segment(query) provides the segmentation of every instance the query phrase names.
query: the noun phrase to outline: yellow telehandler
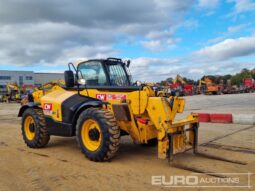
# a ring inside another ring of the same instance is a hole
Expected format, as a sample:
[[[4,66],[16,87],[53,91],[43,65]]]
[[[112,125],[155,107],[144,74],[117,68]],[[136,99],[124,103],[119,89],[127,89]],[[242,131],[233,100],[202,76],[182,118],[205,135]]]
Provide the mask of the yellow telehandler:
[[[20,102],[22,98],[21,99],[22,95],[22,92],[23,94],[22,90],[16,82],[14,83],[7,83],[6,88],[7,88],[7,92],[5,96],[4,94],[4,98],[5,102],[9,103],[9,102],[13,101],[16,102]]]
[[[113,157],[119,148],[121,135],[130,135],[135,143],[148,144],[158,144],[158,158],[173,160],[173,155],[192,149],[196,153],[197,149],[198,129],[199,125],[197,115],[191,114],[184,119],[175,121],[176,114],[183,112],[185,103],[184,98],[174,97],[161,97],[157,96],[150,86],[142,85],[138,82],[132,83],[128,68],[131,61],[123,61],[117,58],[109,58],[107,59],[97,59],[80,62],[76,67],[71,63],[69,63],[69,70],[64,72],[65,78],[65,85],[55,85],[52,90],[42,94],[41,90],[32,93],[32,100],[21,107],[18,116],[22,118],[22,130],[23,138],[28,147],[35,148],[45,147],[49,141],[51,135],[71,137],[69,136],[75,136],[82,153],[89,159],[93,161],[106,161]]]

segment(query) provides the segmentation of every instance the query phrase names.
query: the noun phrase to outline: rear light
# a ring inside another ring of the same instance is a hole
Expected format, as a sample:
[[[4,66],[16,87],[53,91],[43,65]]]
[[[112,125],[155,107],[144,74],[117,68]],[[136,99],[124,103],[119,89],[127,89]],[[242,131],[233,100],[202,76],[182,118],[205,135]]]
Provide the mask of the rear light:
[[[148,122],[149,120],[144,118],[136,117],[136,120],[141,123],[144,124],[148,124]]]

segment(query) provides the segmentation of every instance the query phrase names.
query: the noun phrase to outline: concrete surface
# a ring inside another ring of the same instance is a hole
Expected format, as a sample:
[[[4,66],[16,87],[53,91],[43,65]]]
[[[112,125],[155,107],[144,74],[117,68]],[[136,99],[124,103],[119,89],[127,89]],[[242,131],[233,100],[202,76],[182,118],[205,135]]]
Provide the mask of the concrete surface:
[[[230,113],[237,114],[255,114],[255,93],[246,93],[244,94],[236,94],[214,95],[207,95],[189,96],[185,97],[186,101],[186,112],[211,112],[209,113],[216,112]]]
[[[242,124],[255,125],[255,114],[234,114],[232,115],[233,117],[233,123],[238,124]]]

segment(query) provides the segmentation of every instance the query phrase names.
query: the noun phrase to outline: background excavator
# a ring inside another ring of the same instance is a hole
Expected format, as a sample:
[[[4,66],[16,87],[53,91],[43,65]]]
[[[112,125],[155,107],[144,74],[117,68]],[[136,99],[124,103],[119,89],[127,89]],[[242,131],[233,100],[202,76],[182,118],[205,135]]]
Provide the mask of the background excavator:
[[[199,80],[199,82],[197,88],[197,94],[204,94],[206,90],[206,82],[203,80]]]
[[[156,96],[161,97],[169,97],[171,95],[171,91],[170,88],[160,86],[159,84],[152,82],[147,82],[142,85],[150,86],[152,89],[153,90],[154,90]]]
[[[54,87],[65,85],[65,82],[62,80],[53,80],[39,87],[29,86],[31,91],[24,96],[22,100],[21,101],[21,105],[24,105],[34,100],[33,99],[32,93],[36,91],[36,94],[34,94],[35,98],[38,98],[52,91],[54,91],[55,88]],[[25,90],[24,88],[24,92],[26,92]]]
[[[187,84],[185,80],[178,74],[177,75],[174,80],[172,84],[170,85],[172,93],[178,96],[182,96],[191,95],[193,94],[193,85],[189,84]]]
[[[22,98],[22,90],[18,85],[17,83],[7,83],[6,87],[7,89],[7,93],[3,96],[3,100],[8,103],[13,101],[16,102],[20,102]]]
[[[158,145],[158,157],[162,159],[168,158],[171,162],[175,154],[184,152],[191,149],[197,154],[198,130],[199,125],[197,115],[191,114],[181,120],[175,120],[177,113],[183,112],[185,104],[185,99],[178,97],[158,97],[151,87],[137,82],[133,84],[127,69],[131,65],[129,61],[124,62],[120,59],[114,58],[96,59],[78,63],[76,68],[73,64],[69,64],[69,70],[65,72],[65,85],[55,85],[48,91],[39,90],[32,93],[31,100],[20,108],[18,116],[22,118],[22,132],[23,138],[28,147],[35,148],[45,147],[49,141],[51,135],[64,136],[68,137],[75,136],[82,153],[89,159],[93,161],[104,161],[108,160],[114,156],[119,148],[121,136],[129,135],[135,143],[151,145]]]
[[[216,95],[221,94],[221,87],[218,85],[214,83],[213,82],[210,78],[206,77],[204,77],[204,81],[206,85],[205,95],[206,93],[207,95],[210,94]]]
[[[4,102],[10,103],[11,102],[15,102],[22,103],[22,100],[29,94],[37,90],[37,88],[33,85],[26,84],[21,87],[15,82],[13,83],[7,83],[6,86],[7,91],[6,93],[2,95],[2,97],[1,101]]]

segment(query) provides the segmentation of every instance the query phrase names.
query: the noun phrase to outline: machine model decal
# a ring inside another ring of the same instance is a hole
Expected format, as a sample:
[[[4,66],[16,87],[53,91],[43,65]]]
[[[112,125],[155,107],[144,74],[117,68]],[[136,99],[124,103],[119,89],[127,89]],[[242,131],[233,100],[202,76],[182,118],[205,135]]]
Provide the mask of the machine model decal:
[[[104,101],[109,100],[124,100],[126,99],[126,95],[124,94],[96,94],[96,98]]]

